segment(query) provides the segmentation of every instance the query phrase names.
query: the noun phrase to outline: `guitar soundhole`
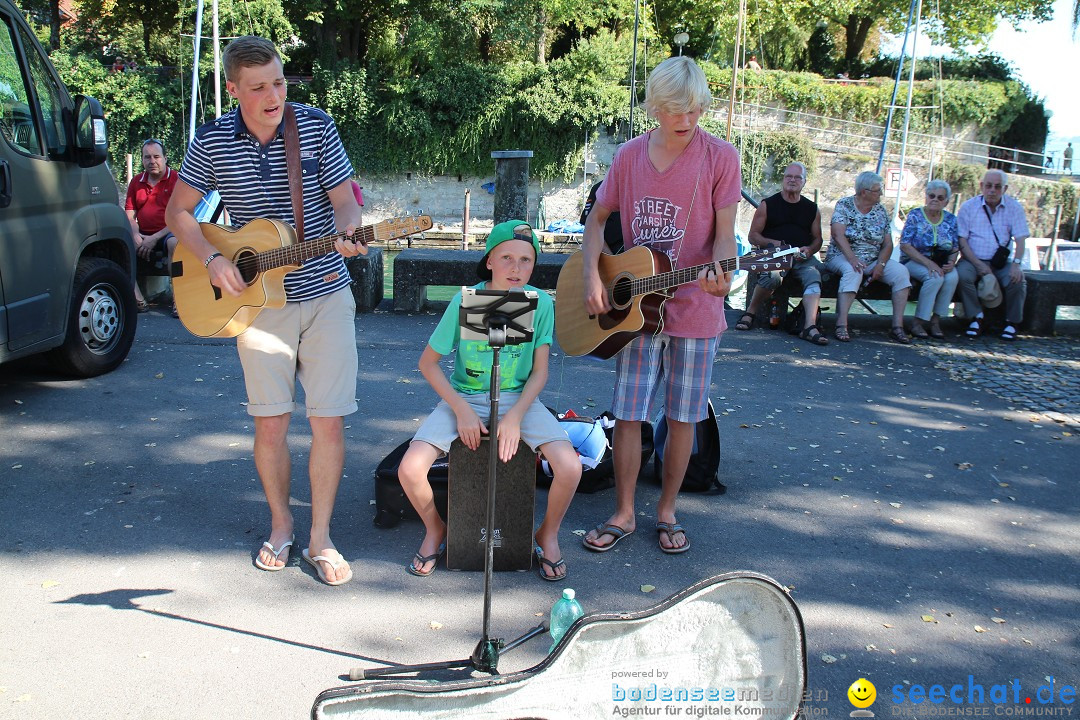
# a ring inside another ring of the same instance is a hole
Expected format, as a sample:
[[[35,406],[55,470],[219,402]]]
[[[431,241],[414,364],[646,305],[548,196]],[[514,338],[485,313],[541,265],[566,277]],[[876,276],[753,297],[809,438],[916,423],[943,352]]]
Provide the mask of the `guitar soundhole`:
[[[246,250],[242,250],[235,256],[235,263],[245,283],[249,286],[253,284],[258,274],[258,260],[253,251]]]
[[[611,303],[613,307],[621,309],[629,305],[632,299],[631,278],[627,276],[624,276],[616,279],[612,286],[611,293]]]

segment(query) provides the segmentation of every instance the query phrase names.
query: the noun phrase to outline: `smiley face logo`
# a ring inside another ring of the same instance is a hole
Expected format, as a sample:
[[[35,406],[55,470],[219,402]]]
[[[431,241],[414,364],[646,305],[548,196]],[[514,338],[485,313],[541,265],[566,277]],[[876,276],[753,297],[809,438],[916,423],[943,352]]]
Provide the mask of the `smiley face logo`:
[[[876,688],[870,681],[864,678],[860,678],[849,687],[847,695],[849,700],[854,707],[862,709],[866,708],[873,704],[876,699]]]

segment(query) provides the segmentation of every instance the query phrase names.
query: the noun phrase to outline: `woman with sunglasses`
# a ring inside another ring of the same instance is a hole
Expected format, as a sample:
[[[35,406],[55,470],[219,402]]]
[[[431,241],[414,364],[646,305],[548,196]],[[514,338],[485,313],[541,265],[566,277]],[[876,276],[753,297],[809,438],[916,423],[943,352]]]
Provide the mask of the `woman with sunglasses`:
[[[911,334],[918,338],[944,338],[939,319],[948,313],[959,279],[955,267],[959,254],[957,217],[944,208],[951,194],[951,188],[947,182],[937,179],[927,183],[924,206],[908,213],[901,235],[902,262],[906,265],[912,279],[922,283],[914,318],[911,323]],[[930,324],[929,333],[924,325],[928,320]]]

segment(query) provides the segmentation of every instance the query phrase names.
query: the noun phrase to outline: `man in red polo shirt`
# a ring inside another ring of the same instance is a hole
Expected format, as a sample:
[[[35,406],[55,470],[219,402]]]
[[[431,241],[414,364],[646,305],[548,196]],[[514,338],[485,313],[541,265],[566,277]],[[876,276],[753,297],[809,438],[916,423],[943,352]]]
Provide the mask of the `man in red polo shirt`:
[[[128,187],[125,206],[132,229],[138,256],[149,261],[155,251],[170,258],[178,240],[166,227],[165,211],[178,176],[168,165],[162,142],[156,139],[147,139],[142,146],[142,173],[134,177]],[[135,290],[139,312],[146,312],[147,304],[137,284]],[[176,317],[175,305],[172,313]]]

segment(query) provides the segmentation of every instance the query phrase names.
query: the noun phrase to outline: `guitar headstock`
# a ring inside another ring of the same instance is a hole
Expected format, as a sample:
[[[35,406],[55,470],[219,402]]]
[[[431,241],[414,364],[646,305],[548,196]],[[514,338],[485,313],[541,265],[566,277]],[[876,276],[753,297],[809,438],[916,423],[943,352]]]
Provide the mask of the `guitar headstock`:
[[[779,247],[759,249],[739,257],[737,268],[751,272],[767,272],[791,269],[795,258],[800,249],[786,246]]]
[[[388,219],[377,224],[379,238],[385,240],[403,238],[414,234],[421,233],[432,228],[433,224],[431,217],[427,215],[416,215]]]

